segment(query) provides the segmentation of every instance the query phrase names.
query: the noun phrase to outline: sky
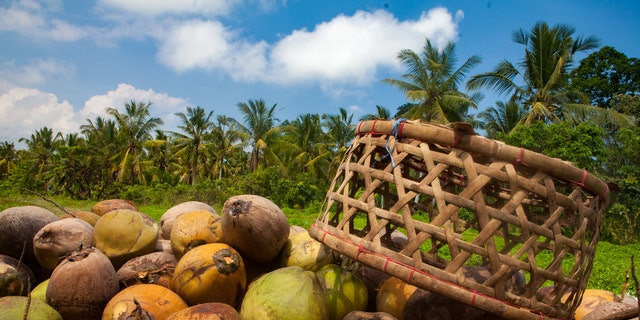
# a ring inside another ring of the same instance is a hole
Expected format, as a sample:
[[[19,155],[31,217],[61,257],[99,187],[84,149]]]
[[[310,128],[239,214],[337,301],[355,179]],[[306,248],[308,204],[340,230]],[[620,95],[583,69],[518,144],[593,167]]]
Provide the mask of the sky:
[[[107,117],[106,108],[120,108],[129,101],[151,102],[151,115],[163,119],[162,129],[175,131],[180,122],[175,114],[195,106],[243,121],[237,104],[262,99],[269,108],[276,104],[276,117],[281,120],[293,120],[306,113],[337,114],[340,108],[346,109],[356,122],[364,115],[375,113],[377,104],[395,113],[398,106],[408,102],[401,91],[382,82],[386,78],[400,79],[407,71],[397,58],[398,52],[406,48],[420,53],[427,39],[439,46],[454,41],[458,66],[473,55],[479,55],[482,61],[469,75],[490,71],[503,59],[516,63],[523,58],[524,47],[511,41],[511,34],[518,29],[530,30],[538,20],[553,25],[560,23],[575,27],[575,36],[596,36],[603,46],[610,46],[630,57],[640,57],[640,0],[527,1],[511,0],[424,1],[401,0],[74,0],[0,0],[0,141],[14,142],[20,149],[19,138],[28,138],[38,129],[47,127],[64,134],[79,132],[80,126],[97,117]],[[505,98],[484,90],[478,112]]]

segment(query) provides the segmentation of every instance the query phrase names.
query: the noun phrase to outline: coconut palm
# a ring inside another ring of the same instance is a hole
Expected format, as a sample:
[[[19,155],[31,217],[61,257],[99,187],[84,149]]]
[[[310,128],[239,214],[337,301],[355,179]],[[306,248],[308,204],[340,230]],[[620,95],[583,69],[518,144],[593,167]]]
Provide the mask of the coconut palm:
[[[254,100],[250,99],[247,103],[242,102],[237,105],[244,118],[244,125],[240,128],[250,136],[250,143],[252,150],[250,160],[250,171],[255,171],[258,167],[260,160],[265,158],[267,154],[271,156],[272,160],[276,158],[274,154],[268,150],[269,144],[277,135],[281,129],[277,126],[278,120],[275,114],[277,103],[270,107],[267,107],[264,99]]]
[[[433,46],[428,38],[422,52],[417,53],[409,49],[401,50],[397,57],[408,68],[408,73],[402,75],[403,80],[387,78],[383,82],[398,88],[404,92],[409,101],[417,103],[403,116],[413,119],[419,119],[430,122],[445,123],[462,121],[470,108],[478,108],[474,97],[459,91],[459,86],[471,69],[481,62],[480,57],[475,55],[468,58],[459,68],[455,69],[457,61],[454,43],[449,43],[441,50]]]
[[[498,138],[498,135],[510,133],[518,124],[525,115],[525,110],[523,106],[517,102],[513,101],[497,101],[495,107],[491,107],[477,114],[482,121],[481,128],[485,129],[489,138]]]
[[[18,155],[13,142],[3,141],[0,145],[0,177],[7,176],[11,175],[12,171],[16,168],[16,162],[18,159]]]
[[[96,185],[94,189],[97,193],[95,196],[101,198],[105,196],[106,189],[113,183],[117,177],[117,168],[114,164],[118,151],[118,130],[114,119],[108,119],[97,116],[95,120],[87,119],[87,124],[81,125],[80,128],[86,142],[86,156],[85,160],[93,170],[93,180]]]
[[[524,57],[520,63],[516,65],[506,60],[501,61],[492,71],[473,76],[467,83],[468,89],[492,88],[499,94],[509,94],[526,109],[526,113],[522,120],[522,124],[528,124],[540,120],[548,122],[554,122],[568,120],[590,119],[602,123],[606,121],[627,121],[623,115],[605,111],[600,108],[589,106],[587,97],[583,93],[566,90],[566,75],[572,63],[576,53],[587,51],[599,47],[599,40],[594,37],[575,37],[575,28],[565,24],[559,24],[551,26],[544,22],[538,22],[528,31],[521,29],[514,31],[512,35],[513,41],[524,46]]]
[[[152,130],[164,122],[159,118],[150,116],[151,102],[145,103],[139,103],[132,100],[124,104],[124,113],[113,107],[107,108],[107,113],[114,117],[116,123],[118,128],[119,140],[121,144],[117,177],[118,182],[124,182],[127,178],[132,186],[136,181],[141,184],[145,184],[146,180],[144,176],[143,160],[144,152],[143,145],[145,141],[152,138],[151,134]]]
[[[245,142],[250,138],[249,135],[241,130],[241,126],[234,118],[223,115],[218,115],[213,128],[209,136],[210,143],[208,149],[212,163],[210,167],[212,168],[211,173],[216,176],[211,177],[220,179],[226,176],[230,176],[237,173],[243,169],[242,163],[234,163],[233,160],[244,154],[243,150],[246,144]]]
[[[286,127],[286,132],[285,136],[282,140],[281,148],[286,156],[288,168],[295,172],[308,172],[312,178],[326,177],[331,155],[332,153],[327,147],[328,136],[322,129],[322,124],[319,115],[307,113],[299,116]]]
[[[183,123],[177,127],[183,132],[170,132],[174,137],[174,141],[176,148],[176,156],[186,157],[190,163],[189,170],[189,182],[195,186],[199,162],[201,157],[205,157],[202,161],[206,163],[206,154],[204,151],[206,147],[204,140],[205,136],[210,132],[214,125],[212,119],[213,115],[213,111],[207,112],[201,107],[197,106],[196,108],[187,107],[187,114],[181,112],[175,113]]]
[[[27,147],[27,159],[30,175],[36,185],[41,185],[46,187],[50,187],[52,175],[51,169],[58,149],[63,143],[63,135],[59,132],[54,134],[53,130],[47,127],[44,127],[31,134],[30,138],[20,138],[19,141],[25,143]]]
[[[389,109],[379,105],[376,105],[376,109],[377,113],[373,113],[367,114],[361,117],[360,119],[361,121],[366,120],[389,120],[393,118]]]

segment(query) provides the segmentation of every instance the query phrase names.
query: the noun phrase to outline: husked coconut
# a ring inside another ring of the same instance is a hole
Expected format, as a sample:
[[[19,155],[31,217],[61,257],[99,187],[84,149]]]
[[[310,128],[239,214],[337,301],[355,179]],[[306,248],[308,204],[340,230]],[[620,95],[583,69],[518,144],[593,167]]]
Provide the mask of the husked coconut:
[[[120,290],[115,270],[108,257],[94,247],[88,247],[69,253],[54,270],[49,280],[46,292],[46,301],[60,313],[65,320],[99,319],[104,308],[112,297]]]
[[[39,264],[46,269],[53,270],[57,265],[60,259],[69,253],[76,250],[81,247],[88,247],[92,245],[93,237],[93,226],[86,221],[76,218],[70,218],[66,219],[62,219],[49,223],[37,232],[33,239],[34,253]]]
[[[287,217],[277,205],[268,199],[257,195],[240,195],[231,197],[225,201],[221,216],[225,242],[237,249],[243,257],[259,262],[267,262],[275,259],[285,244],[289,236],[290,228]]]
[[[48,224],[59,219],[54,213],[47,209],[36,206],[18,206],[8,208],[0,212],[0,254],[8,255],[28,264],[37,263],[33,247],[33,238],[38,231],[43,227]]]

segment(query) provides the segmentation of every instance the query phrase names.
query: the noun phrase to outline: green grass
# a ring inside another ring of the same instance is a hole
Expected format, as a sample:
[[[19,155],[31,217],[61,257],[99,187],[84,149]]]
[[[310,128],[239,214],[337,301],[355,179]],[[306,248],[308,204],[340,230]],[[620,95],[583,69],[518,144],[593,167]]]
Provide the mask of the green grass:
[[[640,244],[632,244],[622,246],[600,241],[597,249],[592,272],[588,284],[588,288],[604,289],[619,294],[625,279],[626,271],[630,269],[632,253],[636,255],[636,266],[640,266]],[[0,196],[0,210],[10,207],[25,205],[34,205],[46,208],[61,216],[65,212],[52,203],[36,196],[6,197]],[[319,217],[321,210],[318,205],[303,209],[282,208],[291,225],[297,225],[308,229],[313,222]],[[52,201],[69,211],[81,210],[89,211],[96,202],[72,200],[64,198],[54,197]],[[162,214],[172,205],[141,205],[138,209],[159,221]],[[540,265],[548,265],[551,261],[551,255],[546,256],[542,254],[536,257]],[[571,262],[563,263],[564,270],[571,268]],[[220,212],[222,204],[212,204],[214,208]],[[635,290],[632,279],[629,293],[633,293]],[[468,238],[474,235],[466,232],[462,236]],[[640,274],[640,268],[636,267],[636,272]]]

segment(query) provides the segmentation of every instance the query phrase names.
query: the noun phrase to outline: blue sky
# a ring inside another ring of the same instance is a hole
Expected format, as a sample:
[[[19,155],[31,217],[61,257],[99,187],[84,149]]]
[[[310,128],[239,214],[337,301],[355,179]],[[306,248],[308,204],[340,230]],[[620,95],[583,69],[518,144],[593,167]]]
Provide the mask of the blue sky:
[[[264,99],[268,106],[278,103],[278,118],[292,120],[304,113],[335,114],[342,106],[357,118],[374,111],[377,104],[394,111],[407,101],[400,91],[380,82],[385,78],[399,78],[405,71],[395,57],[401,49],[421,50],[427,37],[434,43],[455,42],[459,64],[475,53],[483,59],[471,74],[489,71],[503,58],[516,63],[522,58],[523,47],[511,41],[511,33],[518,28],[528,30],[538,21],[569,24],[576,28],[576,35],[592,35],[630,57],[640,57],[640,0],[599,1],[505,1],[279,0],[117,0],[78,1],[0,0],[0,141],[16,141],[45,126],[64,133],[78,132],[81,125],[98,116],[105,116],[106,107],[121,107],[127,101],[152,102],[152,114],[165,120],[164,129],[173,130],[178,123],[174,113],[185,112],[187,106],[197,106],[241,120],[236,104],[253,99]],[[480,104],[480,110],[503,98],[484,91],[485,98]]]

